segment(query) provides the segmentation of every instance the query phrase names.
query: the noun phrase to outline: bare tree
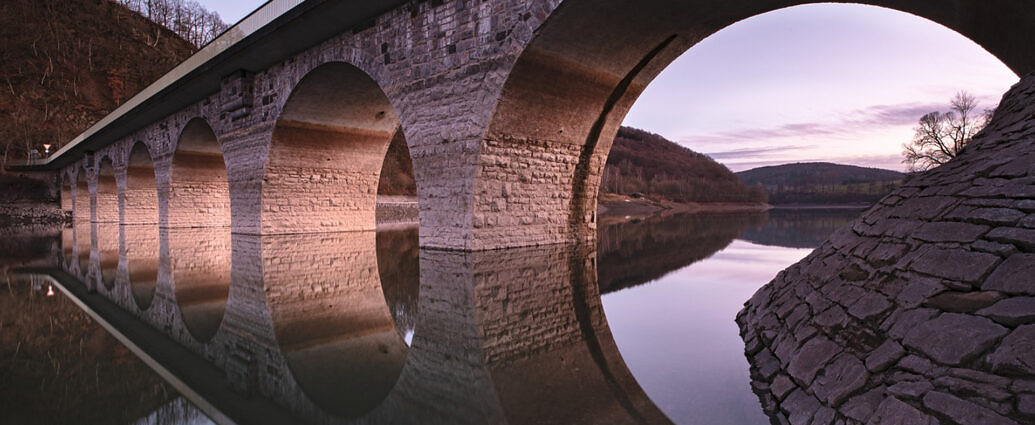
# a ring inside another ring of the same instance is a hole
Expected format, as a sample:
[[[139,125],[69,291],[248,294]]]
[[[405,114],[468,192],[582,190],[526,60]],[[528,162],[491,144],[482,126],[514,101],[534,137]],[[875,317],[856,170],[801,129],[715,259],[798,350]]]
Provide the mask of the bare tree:
[[[903,163],[907,164],[912,172],[925,171],[947,162],[962,153],[971,139],[987,125],[991,117],[991,110],[987,109],[981,114],[975,113],[978,103],[974,96],[964,91],[960,91],[950,100],[950,110],[946,112],[931,112],[921,117],[915,131],[913,141],[903,144]]]

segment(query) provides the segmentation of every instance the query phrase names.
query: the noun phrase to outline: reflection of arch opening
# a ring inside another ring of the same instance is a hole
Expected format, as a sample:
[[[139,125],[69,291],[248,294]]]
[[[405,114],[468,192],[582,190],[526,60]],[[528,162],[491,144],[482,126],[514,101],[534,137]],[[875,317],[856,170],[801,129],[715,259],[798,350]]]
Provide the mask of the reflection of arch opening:
[[[97,248],[99,267],[97,278],[102,285],[110,291],[114,288],[115,281],[119,260],[119,234],[120,230],[118,224],[114,223],[95,223],[96,229]]]
[[[155,294],[157,285],[159,257],[159,228],[155,225],[144,224],[146,225],[127,225],[123,227],[128,274],[131,294],[138,307],[142,310],[146,310],[151,304]]]
[[[508,179],[514,172],[505,165],[483,162],[474,193],[505,194],[539,201],[544,181],[553,186],[546,190],[563,195],[539,203],[536,212],[517,209],[496,213],[501,208],[489,200],[475,203],[475,239],[481,233],[492,235],[520,228],[522,234],[531,234],[521,243],[530,244],[592,238],[596,224],[596,196],[606,158],[620,123],[645,86],[674,59],[709,34],[743,19],[779,8],[810,2],[791,0],[773,2],[719,3],[672,1],[638,2],[627,0],[566,0],[551,13],[517,60],[503,88],[485,137],[483,153],[512,157],[528,157],[529,151],[557,156],[547,167],[538,167],[546,174],[512,183]],[[888,6],[925,17],[962,33],[997,56],[1016,72],[1034,69],[1029,40],[1035,39],[1035,13],[1024,3],[964,1],[966,13],[949,13],[944,4],[919,1],[908,2],[877,0],[858,3]],[[997,30],[1017,27],[1016,31]]]
[[[379,176],[389,143],[398,130],[399,120],[387,97],[375,81],[359,69],[345,63],[330,63],[318,67],[305,76],[292,91],[276,124],[262,184],[262,234],[276,234],[374,229],[376,196]],[[308,199],[298,197],[304,193]]]
[[[168,227],[230,227],[230,199],[226,168],[220,145],[211,127],[202,118],[195,118],[186,124],[180,136],[172,162],[168,209]]]
[[[158,198],[154,165],[147,147],[143,142],[137,142],[133,147],[130,153],[127,166],[123,216],[125,224],[158,224]]]
[[[95,220],[99,223],[117,223],[119,219],[118,190],[114,170],[110,157],[106,157],[101,160],[98,172],[98,177],[96,195],[96,216]]]
[[[88,184],[86,167],[78,167],[75,187],[75,194],[73,202],[73,217],[75,222],[83,221],[88,223],[91,219],[91,197]]]
[[[218,330],[225,312],[230,286],[231,254],[231,236],[229,227],[208,227],[206,228],[180,228],[168,230],[169,256],[175,299],[187,328],[194,338],[201,342],[209,342]]]
[[[264,282],[278,342],[294,379],[312,402],[329,413],[340,416],[357,417],[374,409],[388,396],[398,380],[409,352],[405,336],[397,327],[396,320],[386,301],[386,294],[378,275],[374,232],[338,233],[265,236],[262,240]],[[286,250],[306,254],[284,256]],[[406,294],[403,298],[417,299],[416,294]],[[416,285],[409,285],[408,289],[417,290]]]

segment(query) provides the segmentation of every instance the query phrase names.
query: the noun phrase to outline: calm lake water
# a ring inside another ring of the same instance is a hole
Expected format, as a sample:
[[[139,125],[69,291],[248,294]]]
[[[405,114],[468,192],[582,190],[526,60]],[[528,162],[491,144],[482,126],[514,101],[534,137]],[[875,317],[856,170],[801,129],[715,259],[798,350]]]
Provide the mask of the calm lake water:
[[[264,270],[266,287],[320,271],[352,283],[348,297],[320,300],[338,307],[300,317],[306,306],[298,297],[267,290],[277,344],[299,394],[277,402],[303,414],[301,422],[349,422],[349,418],[366,417],[366,422],[535,423],[669,422],[679,424],[769,424],[749,384],[748,367],[734,318],[744,301],[778,272],[805,256],[834,230],[848,223],[862,211],[847,209],[819,210],[775,210],[762,214],[681,215],[601,225],[596,253],[573,253],[554,247],[470,255],[419,250],[416,229],[397,229],[370,235],[370,258],[345,261],[339,267],[331,256],[311,262],[309,274],[280,276]],[[0,247],[7,255],[0,308],[28,312],[21,323],[4,314],[1,326],[0,376],[12,384],[0,396],[0,423],[61,423],[77,417],[86,423],[169,424],[206,424],[211,420],[77,310],[76,306],[45,280],[10,274],[8,266],[33,262],[94,265],[100,285],[117,288],[121,269],[136,305],[149,305],[166,274],[176,278],[180,311],[192,332],[215,334],[223,317],[230,279],[230,237],[183,234],[186,250],[177,251],[178,234],[115,228],[97,228],[96,248],[88,252],[80,229],[45,236],[23,237]],[[269,251],[295,245],[310,253],[335,244],[355,244],[356,237],[332,238],[255,242]],[[165,256],[197,256],[211,260],[199,269],[195,260],[187,271],[177,258],[160,258],[155,244],[161,237],[170,240]],[[358,264],[377,272],[372,292],[356,285]],[[59,383],[73,383],[67,395],[54,393]],[[65,318],[58,326],[44,323],[54,316]],[[327,285],[333,278],[322,277],[312,285]],[[250,244],[235,235],[232,244]],[[278,256],[266,265],[288,262]]]

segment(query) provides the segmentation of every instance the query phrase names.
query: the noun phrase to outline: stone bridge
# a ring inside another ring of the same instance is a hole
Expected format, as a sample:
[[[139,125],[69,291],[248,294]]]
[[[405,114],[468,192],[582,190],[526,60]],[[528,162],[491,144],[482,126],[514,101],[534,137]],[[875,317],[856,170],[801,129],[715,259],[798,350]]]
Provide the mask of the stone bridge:
[[[647,84],[676,57],[707,36],[742,19],[784,7],[808,3],[800,0],[568,0],[272,1],[33,169],[55,170],[61,176],[63,208],[73,211],[76,229],[77,262],[98,270],[84,275],[101,292],[129,290],[117,284],[119,275],[159,269],[158,282],[177,279],[164,273],[204,278],[182,289],[148,282],[123,297],[187,298],[201,316],[222,314],[207,309],[222,299],[253,300],[259,288],[236,283],[257,271],[242,271],[238,252],[266,252],[294,235],[373,230],[377,179],[388,142],[401,131],[411,151],[418,191],[421,247],[463,252],[584,242],[595,238],[596,195],[611,142],[627,111]],[[1035,414],[1033,299],[1035,119],[1035,4],[1025,0],[874,0],[856,2],[901,10],[938,22],[978,43],[1024,78],[1003,101],[991,126],[960,159],[908,184],[759,292],[739,318],[763,403],[783,423],[1029,423]],[[230,302],[222,328],[154,322],[200,353],[214,352],[205,337],[220,339],[221,333],[253,334],[257,345],[271,336],[267,328],[249,329],[235,312],[250,311],[246,301]],[[202,249],[223,253],[196,264],[155,264],[146,253],[115,242],[130,230],[158,240],[162,252]],[[213,235],[204,246],[176,245],[193,233]],[[508,362],[507,346],[486,347],[488,357]],[[228,362],[228,375],[249,376],[251,369]],[[139,265],[125,271],[116,257]]]

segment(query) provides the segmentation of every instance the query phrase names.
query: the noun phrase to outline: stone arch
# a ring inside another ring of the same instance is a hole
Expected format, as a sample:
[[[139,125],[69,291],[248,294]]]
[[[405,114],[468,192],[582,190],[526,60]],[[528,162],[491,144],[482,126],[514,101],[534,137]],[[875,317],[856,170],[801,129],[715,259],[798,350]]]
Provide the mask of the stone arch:
[[[229,227],[231,223],[229,187],[225,162],[221,146],[212,128],[204,118],[195,118],[188,121],[180,133],[173,156],[170,175],[167,226],[171,228],[182,227]]]
[[[606,158],[617,129],[640,93],[669,63],[705,37],[743,19],[780,8],[810,3],[802,0],[744,2],[595,0],[565,0],[542,20],[519,55],[503,85],[482,141],[481,158],[512,158],[504,161],[480,159],[480,174],[474,186],[472,239],[478,249],[560,242],[593,238],[596,226],[596,196]],[[1017,73],[1035,69],[1030,40],[1035,40],[1035,6],[1019,1],[986,2],[967,0],[951,5],[935,2],[891,0],[856,1],[856,3],[888,7],[930,19],[964,35],[990,51]],[[520,172],[522,161],[536,172]],[[1007,23],[1018,24],[1016,31],[1003,26]],[[517,202],[520,208],[508,208],[508,202]]]
[[[356,67],[342,62],[330,62],[315,67],[297,83],[285,103],[276,122],[262,180],[261,209],[261,234],[277,234],[369,230],[374,228],[376,196],[380,173],[390,141],[399,131],[399,118],[384,91],[368,74]]]
[[[92,211],[92,204],[88,180],[88,173],[85,165],[80,165],[74,175],[76,176],[75,181],[75,189],[73,204],[73,217],[75,222],[86,222],[87,224],[91,221]]]
[[[157,224],[159,219],[158,208],[158,194],[154,162],[148,146],[143,141],[138,141],[132,146],[127,159],[126,175],[124,195],[123,224]]]

